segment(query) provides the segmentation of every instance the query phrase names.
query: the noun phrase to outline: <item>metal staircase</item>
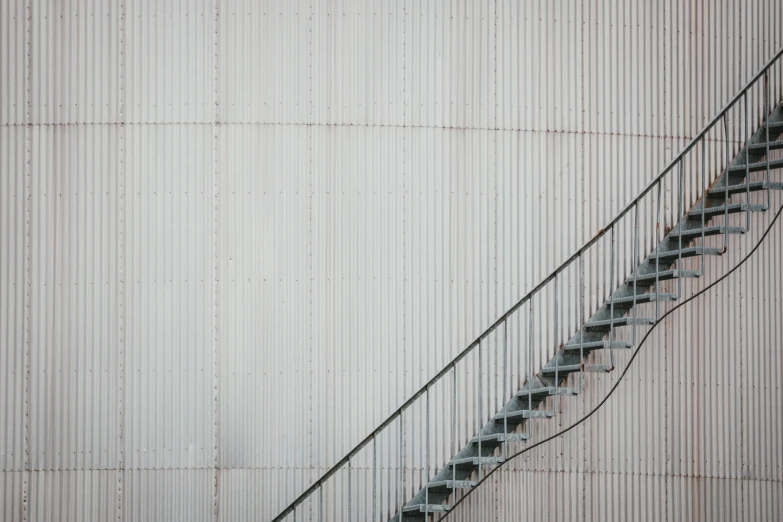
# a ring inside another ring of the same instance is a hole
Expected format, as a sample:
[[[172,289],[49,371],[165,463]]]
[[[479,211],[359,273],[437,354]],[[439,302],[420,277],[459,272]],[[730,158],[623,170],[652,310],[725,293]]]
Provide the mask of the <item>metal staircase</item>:
[[[729,235],[744,234],[751,225],[751,214],[766,212],[770,207],[770,190],[783,190],[783,181],[773,179],[783,167],[783,160],[774,158],[773,152],[783,149],[783,103],[769,111],[770,85],[768,72],[781,56],[781,50],[660,175],[603,230],[491,326],[349,454],[287,508],[274,520],[296,520],[297,510],[309,502],[309,520],[346,519],[408,521],[444,516],[455,499],[468,494],[481,480],[487,470],[504,462],[509,453],[508,444],[524,443],[533,437],[532,423],[555,418],[559,401],[581,393],[590,373],[610,373],[615,367],[615,351],[632,349],[637,339],[637,328],[654,326],[661,315],[661,308],[683,296],[682,280],[704,275],[707,256],[721,256],[729,246]],[[558,280],[570,270],[570,278],[579,277],[578,318],[585,317],[583,292],[584,260],[600,240],[608,240],[608,252],[602,252],[602,259],[609,260],[610,283],[605,290],[606,300],[565,342],[558,343],[549,358],[535,370],[531,348],[523,386],[512,394],[503,394],[507,402],[490,417],[482,412],[481,347],[491,335],[501,336],[504,353],[515,346],[508,340],[511,318],[527,307],[523,319],[531,323],[524,333],[528,346],[533,346],[533,298],[554,286],[554,329],[558,331],[559,308],[573,306],[573,302],[558,303]],[[430,418],[436,414],[430,396],[448,374],[454,373],[453,385],[445,393],[451,393],[456,413],[457,365],[476,349],[479,353],[476,432],[457,449],[453,418],[450,436],[447,429],[436,430],[453,456],[443,463],[432,449]],[[391,511],[379,506],[376,442],[392,432],[397,457],[396,493],[391,495]],[[423,456],[420,465],[426,475],[411,497],[401,498],[414,481],[402,472],[413,451]],[[656,215],[651,218],[656,230],[653,241],[646,241],[648,254],[640,258],[639,221],[640,206]],[[633,251],[634,266],[622,273],[616,265],[616,236],[633,229],[633,237],[627,237],[625,246]],[[341,472],[347,479],[347,496],[328,492],[329,497],[342,498],[345,506],[324,507],[324,489],[329,481],[335,481]],[[417,408],[423,413],[425,438],[405,437],[403,415]],[[665,184],[677,196],[676,209],[670,208],[671,224],[660,237],[662,189]],[[699,166],[691,181],[699,180],[698,198],[686,211],[683,169],[695,163]],[[372,486],[358,484],[353,468],[358,462],[373,463]],[[722,165],[708,173],[707,147],[721,147]],[[745,126],[743,139],[729,140],[731,112]],[[763,107],[755,118],[747,101],[759,93],[763,92]],[[721,140],[708,134],[722,131]],[[755,125],[756,131],[750,136],[748,126]],[[737,141],[745,143],[737,153]]]
[[[607,300],[545,365],[534,378],[528,381],[481,429],[401,510],[391,520],[412,520],[447,511],[451,507],[443,503],[458,490],[470,490],[478,483],[470,478],[482,475],[482,468],[502,464],[504,457],[495,455],[504,443],[529,440],[529,432],[518,433],[517,427],[531,419],[553,419],[556,411],[539,409],[546,397],[579,395],[581,389],[562,387],[569,374],[580,372],[611,372],[614,364],[585,364],[586,357],[595,350],[631,349],[634,343],[614,340],[614,329],[631,326],[654,325],[660,312],[651,308],[661,302],[677,300],[680,295],[655,291],[661,281],[700,277],[703,271],[678,269],[685,257],[722,255],[726,247],[691,246],[694,241],[716,235],[745,234],[745,227],[711,223],[717,219],[725,219],[728,214],[768,211],[769,205],[735,201],[758,191],[783,190],[783,182],[770,179],[770,172],[783,168],[783,160],[769,160],[769,151],[783,149],[783,140],[777,140],[783,131],[783,105],[778,105],[770,115],[767,126],[763,124],[706,193],[682,218],[677,225],[637,267],[627,279],[613,291]],[[754,180],[749,175],[758,172],[767,173],[766,180]]]

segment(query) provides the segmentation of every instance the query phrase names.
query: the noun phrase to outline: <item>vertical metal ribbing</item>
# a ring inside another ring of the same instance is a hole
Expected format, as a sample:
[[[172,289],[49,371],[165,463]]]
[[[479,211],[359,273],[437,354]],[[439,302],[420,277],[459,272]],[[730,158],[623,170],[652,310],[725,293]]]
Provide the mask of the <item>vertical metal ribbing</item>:
[[[504,351],[503,384],[503,393],[504,401],[508,399],[508,384],[509,379],[508,370],[508,318],[504,322],[504,338],[503,345]],[[507,458],[507,450],[508,428],[507,418],[508,408],[504,406],[503,455],[504,462]]]
[[[769,82],[768,71],[765,70],[765,133],[765,150],[766,172],[767,194],[767,209],[771,208],[770,170],[770,160],[769,153],[770,155],[769,144],[769,119],[770,115],[769,102],[770,97],[769,88]]]
[[[728,215],[729,193],[729,185],[730,177],[729,172],[730,150],[731,145],[729,139],[728,116],[728,111],[724,113],[723,121],[724,125],[724,135],[726,143],[725,158],[725,178],[724,183],[725,187],[724,192],[724,246],[723,250],[726,251],[728,246]]]
[[[639,238],[638,229],[638,200],[634,206],[634,241],[633,264],[636,267],[638,263],[638,242]],[[637,278],[633,277],[633,317],[634,321],[632,339],[633,345],[636,345],[637,335],[637,326],[636,322],[637,316]]]
[[[533,371],[533,307],[533,295],[531,295],[530,300],[528,342],[528,390],[532,389],[534,376]],[[532,437],[532,417],[528,417],[527,423],[528,425],[528,434],[529,438]],[[532,411],[532,394],[528,392],[528,411]]]
[[[481,438],[482,416],[482,365],[481,342],[479,338],[478,345],[478,361],[477,384],[477,410],[478,414],[477,418],[478,432],[478,480],[481,481],[482,477],[482,443]]]
[[[744,116],[745,138],[745,166],[746,202],[747,207],[746,210],[746,230],[749,231],[751,223],[750,210],[751,201],[750,200],[750,176],[749,167],[750,161],[749,138],[748,107],[748,93],[746,90],[743,95],[744,103]]]
[[[707,203],[708,195],[706,181],[706,139],[703,137],[701,141],[702,156],[701,167],[702,189],[703,198],[702,201],[701,230],[701,246],[702,250],[701,257],[701,273],[705,274],[705,215],[707,207]]]
[[[430,407],[429,386],[426,387],[426,401],[425,438],[425,497],[425,519],[428,514],[429,499],[428,498],[429,489],[428,485],[430,477],[429,478],[430,466],[430,442],[429,438],[430,424]]]
[[[655,318],[656,324],[659,317],[659,254],[661,245],[660,243],[656,245],[655,256],[655,284],[656,302],[655,309],[656,313]],[[661,195],[661,183],[659,180],[658,185],[656,219],[655,242],[659,243],[660,219]]]
[[[615,228],[612,224],[610,235],[611,244],[610,245],[610,282],[609,286],[610,290],[610,321],[609,342],[610,362],[611,368],[614,368],[615,363],[614,350],[614,301],[615,253]]]
[[[373,435],[373,516],[372,518],[373,522],[377,521],[377,450],[376,437],[377,436]]]

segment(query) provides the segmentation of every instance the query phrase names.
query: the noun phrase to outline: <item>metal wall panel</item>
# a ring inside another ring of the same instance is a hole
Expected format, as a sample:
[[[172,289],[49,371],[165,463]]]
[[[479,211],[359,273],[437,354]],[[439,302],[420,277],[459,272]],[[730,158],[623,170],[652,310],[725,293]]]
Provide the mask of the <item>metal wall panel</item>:
[[[25,315],[23,306],[25,291],[25,260],[26,178],[24,170],[28,130],[23,127],[0,127],[0,191],[0,243],[3,247],[0,253],[0,315],[0,395],[0,458],[3,471],[22,470],[25,462],[24,420],[25,416]]]
[[[30,484],[27,519],[34,522],[87,521],[103,521],[116,518],[118,511],[118,492],[116,486],[116,471],[80,470],[78,471],[37,471],[29,474]]]
[[[119,2],[106,2],[99,0],[76,0],[69,2],[54,0],[35,1],[32,7],[32,29],[31,117],[34,124],[54,123],[114,123],[120,120],[120,37],[121,8]]]
[[[269,518],[376,426],[507,307],[534,286],[638,193],[783,42],[783,8],[775,0],[636,3],[634,2],[10,2],[0,4],[0,340],[5,386],[0,386],[3,513],[13,512],[35,491],[46,519],[60,506],[44,489],[62,488],[79,514],[97,491],[82,472],[33,471],[34,480],[23,482],[13,469],[118,470],[108,480],[118,486],[118,496],[95,501],[94,517],[115,506],[122,519]],[[666,332],[652,335],[664,350],[645,352],[627,396],[634,409],[653,412],[607,437],[603,431],[574,430],[575,441],[519,462],[494,485],[500,496],[481,490],[462,512],[467,519],[483,516],[489,498],[501,517],[529,505],[533,513],[628,517],[627,490],[643,492],[655,515],[659,500],[691,487],[699,502],[688,505],[694,515],[709,517],[710,499],[731,496],[730,516],[775,514],[780,444],[768,436],[776,421],[766,413],[781,402],[769,369],[781,364],[772,357],[748,362],[734,354],[710,372],[673,351],[673,342],[770,344],[780,324],[759,313],[758,340],[729,321],[748,307],[762,306],[766,282],[777,274],[749,275],[729,296],[743,295],[741,312],[720,303],[700,303]],[[502,347],[499,334],[484,344],[479,356],[461,362],[458,440],[472,436],[480,404],[485,414],[501,403],[503,379],[490,373]],[[384,516],[394,512],[399,496],[397,434],[378,441]],[[558,423],[535,423],[534,436],[540,439],[586,411],[612,385],[617,375],[598,376],[580,404],[564,403]],[[327,491],[338,500],[349,484],[363,483],[353,517],[367,508],[370,456],[365,450]],[[605,297],[609,282],[601,252],[588,262],[588,300],[593,307]],[[557,332],[537,332],[534,367],[553,351],[577,320],[571,309]],[[755,383],[748,408],[740,403],[744,440],[723,404],[738,406],[725,383]],[[420,447],[405,446],[405,494],[426,479]],[[427,432],[422,402],[404,418],[406,440]],[[666,408],[678,400],[691,410],[710,407],[698,423],[679,410],[677,422],[687,437],[676,439],[674,410]],[[433,404],[432,434],[444,433],[451,404]],[[622,403],[599,413],[602,424],[621,427],[626,419]],[[518,349],[512,355],[512,387],[524,381],[528,365]],[[726,136],[710,135],[710,165],[719,165]],[[465,375],[477,376],[480,359],[487,392],[481,402]],[[524,319],[511,324],[509,337],[516,347],[528,334]],[[724,314],[720,329],[691,326],[711,314]],[[553,303],[551,294],[535,302],[545,325]],[[742,118],[731,114],[731,140],[742,141]],[[742,501],[733,486],[741,474],[768,481],[745,482]],[[710,261],[710,273],[725,271],[735,257]],[[506,487],[539,493],[524,505]],[[654,224],[644,215],[644,245],[652,246]],[[574,274],[563,274],[562,296],[573,292]],[[673,212],[671,185],[664,187],[664,211]],[[695,200],[698,183],[690,176],[688,199]],[[444,447],[433,458],[441,465],[450,457]],[[773,91],[779,99],[781,72],[773,76]]]
[[[29,122],[29,62],[30,12],[28,3],[24,0],[8,0],[0,4],[0,79],[0,125],[11,125]]]

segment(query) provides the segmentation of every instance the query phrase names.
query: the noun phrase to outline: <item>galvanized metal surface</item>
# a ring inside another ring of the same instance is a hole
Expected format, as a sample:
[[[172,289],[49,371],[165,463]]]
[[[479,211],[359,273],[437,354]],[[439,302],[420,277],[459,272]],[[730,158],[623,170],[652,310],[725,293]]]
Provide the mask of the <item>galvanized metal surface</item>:
[[[781,44],[781,5],[775,1],[663,3],[479,2],[308,3],[268,2],[116,3],[15,0],[0,4],[0,288],[0,460],[3,464],[0,514],[24,512],[26,520],[46,518],[63,506],[45,480],[58,481],[79,503],[99,492],[90,480],[113,473],[118,497],[72,517],[103,520],[103,508],[146,519],[269,518],[363,437],[497,316],[612,218]],[[386,475],[377,485],[379,506],[394,506],[398,440],[378,441],[378,465]],[[766,455],[768,440],[758,439],[753,459]],[[771,495],[769,489],[748,485],[745,494]],[[525,365],[513,349],[510,363],[524,374]],[[468,410],[459,433],[475,430]],[[175,469],[181,479],[154,481]],[[477,404],[461,392],[459,404]],[[352,484],[367,479],[355,469]]]

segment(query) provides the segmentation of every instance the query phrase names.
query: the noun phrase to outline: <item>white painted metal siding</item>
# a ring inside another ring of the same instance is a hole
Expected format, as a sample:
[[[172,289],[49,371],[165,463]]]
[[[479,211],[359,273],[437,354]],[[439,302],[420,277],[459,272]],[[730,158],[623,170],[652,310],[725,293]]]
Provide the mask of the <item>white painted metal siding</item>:
[[[220,520],[269,519],[363,438],[505,310],[599,230],[653,178],[783,43],[783,6],[778,0],[666,2],[604,1],[406,1],[94,0],[9,0],[0,2],[0,515],[9,520]],[[574,461],[506,471],[494,494],[508,518],[524,506],[546,506],[531,482],[541,476],[548,492],[561,480],[571,502],[561,518],[587,510],[599,518],[642,490],[647,499],[691,506],[707,519],[715,496],[750,499],[730,514],[780,513],[780,471],[753,469],[781,452],[764,430],[781,424],[765,412],[781,405],[780,394],[758,392],[758,405],[742,414],[761,430],[738,438],[724,434],[698,471],[663,462],[680,449],[666,431],[658,384],[681,382],[669,354],[634,367],[640,386],[629,386],[638,410],[653,410],[647,429],[627,435],[617,400],[604,413],[615,430],[612,451],[640,436],[650,453],[620,480],[592,444],[608,444],[605,432],[581,430],[558,443]],[[396,508],[397,439],[378,440],[383,516]],[[734,398],[714,394],[740,375],[724,368],[719,387],[703,373],[692,374],[694,408],[709,399],[716,414]],[[671,351],[672,335],[705,349],[737,333],[685,328],[680,318],[656,345]],[[756,297],[761,346],[773,346],[780,313]],[[744,275],[754,295],[780,296],[765,282],[775,274],[771,263],[764,277]],[[733,313],[736,303],[703,301],[689,306],[692,314]],[[754,382],[778,361],[763,359],[742,370]],[[590,298],[597,307],[606,287],[605,275],[593,275]],[[552,332],[542,335],[536,358],[544,360],[556,344]],[[464,519],[482,518],[481,501],[460,507]],[[475,398],[464,384],[465,420],[475,413]],[[710,152],[720,158],[724,137],[715,135]],[[526,375],[525,360],[515,353],[516,378]],[[740,493],[733,478],[742,473],[752,478]],[[463,419],[458,436],[467,438],[475,428]],[[732,142],[741,141],[739,119],[732,121]],[[782,96],[780,71],[772,80],[777,99]],[[531,503],[503,491],[528,490]],[[698,502],[677,495],[690,485]],[[410,489],[422,472],[408,469]],[[743,459],[730,454],[740,439]],[[523,321],[511,335],[525,338]],[[487,406],[501,401],[496,389]]]

